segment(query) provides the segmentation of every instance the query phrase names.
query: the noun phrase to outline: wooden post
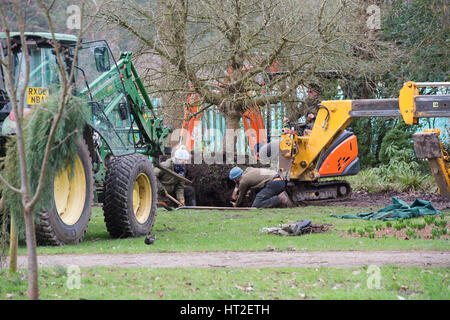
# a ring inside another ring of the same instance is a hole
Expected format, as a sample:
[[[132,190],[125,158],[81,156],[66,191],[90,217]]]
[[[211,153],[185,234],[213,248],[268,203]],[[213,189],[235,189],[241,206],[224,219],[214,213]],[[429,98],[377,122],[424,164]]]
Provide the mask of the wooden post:
[[[16,227],[14,222],[14,218],[11,216],[10,237],[10,254],[9,271],[11,274],[17,272],[17,261],[18,241],[18,237]]]

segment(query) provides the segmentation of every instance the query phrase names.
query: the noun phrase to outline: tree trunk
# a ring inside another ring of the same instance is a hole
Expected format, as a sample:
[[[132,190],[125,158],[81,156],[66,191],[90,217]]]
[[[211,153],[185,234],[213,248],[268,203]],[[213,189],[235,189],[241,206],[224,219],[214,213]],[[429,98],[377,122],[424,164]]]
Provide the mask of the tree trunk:
[[[224,114],[225,120],[225,127],[226,125],[225,136],[223,146],[224,150],[223,150],[226,154],[226,163],[235,163],[234,157],[237,153],[238,138],[243,134],[241,129],[240,122],[241,117],[236,114],[229,115],[231,114]]]
[[[184,6],[182,1],[176,0],[160,0],[158,5],[161,12],[160,19],[160,25],[164,27],[159,31],[161,44],[165,49],[168,55],[183,64],[185,60],[185,51],[186,21],[184,15]],[[168,146],[174,147],[178,144],[180,136],[187,99],[187,93],[179,91],[172,92],[162,92],[162,104],[164,108],[165,120],[165,125],[169,125],[173,126],[174,130],[166,144]],[[174,66],[165,58],[161,56],[161,66],[162,78],[160,86],[164,89],[184,88],[188,89],[188,84],[185,79],[178,72],[178,66]]]
[[[9,272],[12,273],[16,273],[17,271],[17,260],[18,240],[18,236],[14,220],[14,218],[11,214],[10,229],[10,251]]]
[[[33,217],[32,210],[26,208],[24,212],[25,224],[25,230],[28,259],[28,295],[30,300],[36,300],[39,298],[38,275],[38,267],[36,247],[36,239],[34,221]]]

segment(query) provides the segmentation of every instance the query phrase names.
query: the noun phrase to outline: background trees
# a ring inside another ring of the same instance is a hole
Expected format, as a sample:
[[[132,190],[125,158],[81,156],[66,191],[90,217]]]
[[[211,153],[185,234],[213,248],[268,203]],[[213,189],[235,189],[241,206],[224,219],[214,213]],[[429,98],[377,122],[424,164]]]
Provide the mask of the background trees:
[[[173,0],[153,2],[129,1],[111,1],[107,10],[102,11],[102,19],[108,23],[120,26],[138,41],[141,70],[151,91],[162,96],[164,117],[172,120],[177,127],[183,117],[188,93],[196,93],[201,100],[200,105],[205,107],[216,106],[225,116],[227,129],[239,128],[239,120],[247,108],[257,105],[262,106],[283,102],[293,109],[299,107],[296,91],[299,86],[322,81],[317,71],[334,69],[339,77],[351,74],[365,75],[378,70],[386,70],[389,66],[390,50],[371,50],[369,62],[366,54],[356,54],[355,49],[366,51],[370,46],[385,47],[386,43],[367,36],[366,23],[360,12],[366,1],[254,0],[204,0],[198,1]],[[283,71],[275,77],[270,71]]]
[[[179,129],[181,125],[188,94],[197,93],[202,107],[217,106],[227,119],[227,128],[234,129],[239,127],[239,120],[243,112],[252,105],[267,106],[281,102],[289,110],[304,112],[302,97],[297,94],[298,87],[318,82],[324,89],[323,99],[396,97],[404,81],[437,81],[446,79],[448,65],[448,5],[443,0],[343,0],[339,1],[287,0],[208,0],[130,1],[107,0],[100,15],[95,17],[98,25],[85,32],[84,40],[107,38],[116,55],[122,50],[132,51],[138,70],[150,93],[161,99],[161,110],[166,122]],[[398,122],[384,119],[362,119],[353,121],[352,126],[359,138],[363,165],[376,165],[380,163],[379,154],[384,135]],[[63,2],[56,1],[52,16],[57,32],[76,32],[66,28],[67,12]],[[45,17],[38,12],[29,16],[28,32],[46,30]],[[320,70],[334,70],[333,78],[324,78]],[[178,137],[173,135],[172,146],[178,142]],[[273,71],[282,72],[275,77]],[[92,16],[92,9],[85,16]]]
[[[389,5],[382,11],[381,28],[379,36],[380,40],[391,43],[395,51],[388,70],[380,70],[370,75],[369,81],[358,76],[352,81],[347,83],[353,90],[353,98],[360,98],[365,96],[362,90],[367,93],[367,98],[393,98],[398,97],[398,93],[404,82],[409,81],[448,81],[448,37],[449,31],[448,4],[444,1],[421,0],[403,1],[396,0],[384,2]],[[411,135],[417,128],[402,125],[402,121],[379,119],[357,119],[351,124],[359,139],[360,156],[364,167],[389,163],[385,150],[389,143],[401,149],[407,149],[413,158],[413,149],[411,141]],[[369,82],[373,85],[365,85]]]

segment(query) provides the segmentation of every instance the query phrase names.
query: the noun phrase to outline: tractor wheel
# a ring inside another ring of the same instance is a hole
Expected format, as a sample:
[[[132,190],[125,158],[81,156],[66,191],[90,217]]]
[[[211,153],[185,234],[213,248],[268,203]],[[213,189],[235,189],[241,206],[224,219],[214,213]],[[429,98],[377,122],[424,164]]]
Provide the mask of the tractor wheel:
[[[59,172],[54,173],[53,184],[53,194],[52,209],[38,214],[39,222],[36,226],[36,239],[38,244],[43,245],[55,245],[74,244],[80,242],[86,233],[91,216],[93,200],[94,184],[92,165],[91,158],[85,141],[81,139],[78,143],[78,149],[75,158],[74,168],[70,167]]]
[[[104,197],[103,208],[106,226],[112,238],[136,237],[145,235],[151,231],[154,223],[157,205],[157,181],[151,164],[148,158],[140,154],[132,154],[114,158],[108,167],[104,189]]]

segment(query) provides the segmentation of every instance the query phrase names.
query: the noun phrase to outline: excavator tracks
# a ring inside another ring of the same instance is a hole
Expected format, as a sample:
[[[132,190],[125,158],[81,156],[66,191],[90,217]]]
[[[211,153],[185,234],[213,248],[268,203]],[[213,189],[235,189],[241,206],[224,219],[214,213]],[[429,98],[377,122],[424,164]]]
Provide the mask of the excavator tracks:
[[[351,194],[352,190],[350,185],[347,181],[341,180],[331,180],[333,181],[315,182],[289,182],[288,185],[287,190],[293,202],[299,203],[321,201],[319,202],[327,201],[346,200]]]

